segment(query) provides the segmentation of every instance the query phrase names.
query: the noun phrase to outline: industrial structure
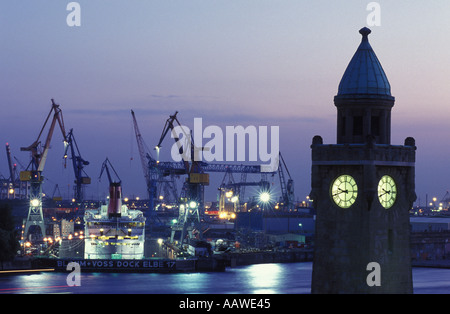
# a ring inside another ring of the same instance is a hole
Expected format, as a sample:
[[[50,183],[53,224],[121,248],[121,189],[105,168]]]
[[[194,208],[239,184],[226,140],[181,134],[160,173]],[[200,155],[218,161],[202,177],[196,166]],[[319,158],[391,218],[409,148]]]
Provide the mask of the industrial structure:
[[[9,177],[5,177],[0,174],[0,199],[25,199],[28,197],[29,183],[20,180],[20,175],[17,168],[17,163],[13,163],[12,159],[11,150],[9,143],[6,143],[6,154],[8,166],[9,173]],[[14,159],[18,162],[17,158],[14,155]],[[20,162],[18,163],[23,167]]]
[[[106,173],[110,186],[117,186],[121,197],[114,197],[128,206],[128,210],[140,209],[147,223],[147,238],[152,236],[152,228],[156,226],[156,233],[170,228],[172,241],[181,246],[194,239],[201,240],[205,232],[210,229],[211,224],[221,222],[229,228],[233,225],[238,213],[253,210],[262,210],[258,204],[284,211],[293,209],[293,182],[281,153],[279,157],[279,168],[273,172],[265,172],[260,165],[207,163],[187,156],[193,156],[204,148],[196,147],[191,134],[184,134],[182,139],[188,141],[182,145],[179,137],[173,136],[181,155],[185,157],[179,162],[158,160],[153,157],[144,141],[138,125],[134,111],[131,111],[148,197],[144,206],[122,198],[120,178],[108,158],[103,163],[99,178]],[[64,211],[71,216],[70,220],[81,224],[83,211],[98,208],[98,201],[86,206],[85,189],[92,181],[84,169],[90,164],[81,153],[72,128],[66,134],[62,111],[52,98],[52,107],[35,141],[29,147],[22,147],[21,151],[30,152],[31,160],[26,168],[12,155],[8,143],[6,147],[8,166],[10,173],[9,178],[2,178],[2,198],[27,198],[28,213],[23,225],[23,242],[35,248],[43,245],[49,234],[58,229],[55,217],[44,216],[45,211],[52,212],[59,211],[58,217]],[[74,176],[73,198],[67,201],[63,201],[58,184],[54,185],[53,194],[49,193],[45,199],[42,190],[44,179],[44,171],[55,128],[57,124],[62,134],[64,145],[64,167],[67,168],[67,162],[70,158]],[[204,194],[205,186],[209,185],[209,173],[224,173],[224,179],[218,189],[218,203],[210,202],[206,205]],[[168,117],[156,147],[157,153],[162,146],[167,134],[174,131],[174,127],[181,126],[177,113]],[[278,201],[273,196],[273,179],[269,180],[269,176],[273,177],[279,175],[282,195]],[[171,218],[170,222],[159,219],[167,214],[176,215],[176,219]],[[248,174],[260,176],[260,180],[248,180]],[[22,169],[18,176],[18,165],[11,162],[14,157]],[[55,207],[50,209],[44,206],[44,201]],[[209,213],[205,214],[212,204],[213,208]],[[249,193],[248,187],[256,187]],[[47,129],[46,139],[42,139]],[[176,187],[181,182],[182,188]],[[115,174],[118,180],[112,179]]]
[[[80,201],[84,200],[84,187],[92,182],[91,180],[84,170],[85,166],[89,165],[89,162],[82,158],[75,138],[73,132],[72,128],[67,135],[67,145],[64,153],[64,157],[65,161],[67,160],[68,156],[68,151],[70,147],[72,163],[73,168],[75,177],[74,184],[75,182],[74,191],[74,198],[76,201]],[[65,167],[67,166],[65,162]]]
[[[29,237],[31,228],[37,227],[41,230],[33,230],[32,234],[40,234],[34,239],[42,239],[45,235],[45,225],[42,208],[42,191],[43,173],[47,158],[55,126],[56,126],[57,121],[62,133],[65,145],[67,145],[67,140],[62,113],[59,105],[57,105],[52,98],[52,107],[37,138],[30,146],[21,148],[22,151],[29,151],[31,155],[31,160],[26,170],[20,173],[20,180],[23,181],[29,182],[30,186],[29,197],[29,208],[27,217],[24,226],[24,239]],[[45,142],[41,146],[41,137],[47,124],[50,119],[52,117],[47,136]]]
[[[282,195],[278,204],[281,210],[289,210],[294,208],[294,195],[293,182],[281,153],[279,157],[279,167],[276,172],[263,172],[260,165],[244,165],[207,163],[195,158],[202,147],[196,147],[191,134],[184,134],[181,140],[174,130],[177,125],[183,130],[176,112],[167,119],[158,143],[155,148],[158,156],[163,142],[167,134],[171,132],[180,154],[183,158],[180,162],[170,162],[160,161],[153,158],[148,147],[144,141],[137,122],[134,111],[131,111],[138,148],[149,197],[150,211],[146,217],[156,217],[156,211],[162,202],[166,204],[171,203],[179,212],[179,217],[172,226],[172,240],[175,232],[180,231],[180,244],[192,237],[201,238],[201,217],[205,211],[204,200],[204,187],[209,184],[209,173],[225,173],[224,179],[219,189],[219,210],[218,217],[226,219],[235,219],[235,213],[241,211],[244,203],[245,187],[256,186],[265,193],[259,193],[266,203],[270,200],[271,186],[267,179],[267,175],[279,175]],[[178,194],[175,181],[179,176],[186,176],[180,194]],[[261,181],[247,182],[247,174],[256,174],[261,176]],[[241,174],[240,181],[234,180],[233,174]],[[232,202],[232,207],[226,206],[227,201]]]
[[[236,217],[236,213],[247,209],[242,207],[248,204],[245,201],[245,188],[251,186],[258,187],[259,194],[254,196],[253,200],[261,194],[266,195],[270,195],[271,185],[267,178],[267,173],[261,173],[261,180],[257,181],[247,182],[247,172],[241,172],[240,181],[235,181],[232,170],[228,170],[225,174],[219,189],[219,218],[226,219],[233,219]],[[264,199],[264,195],[262,199],[266,202],[270,200]]]

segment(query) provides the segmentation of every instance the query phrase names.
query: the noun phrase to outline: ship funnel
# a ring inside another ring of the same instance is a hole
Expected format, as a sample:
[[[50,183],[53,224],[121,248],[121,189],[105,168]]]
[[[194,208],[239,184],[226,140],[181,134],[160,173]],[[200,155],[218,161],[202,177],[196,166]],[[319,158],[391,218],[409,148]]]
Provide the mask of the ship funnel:
[[[110,218],[113,217],[121,217],[121,211],[122,203],[121,199],[122,195],[121,191],[121,187],[120,183],[111,183],[109,189],[109,198],[108,211],[108,215]]]

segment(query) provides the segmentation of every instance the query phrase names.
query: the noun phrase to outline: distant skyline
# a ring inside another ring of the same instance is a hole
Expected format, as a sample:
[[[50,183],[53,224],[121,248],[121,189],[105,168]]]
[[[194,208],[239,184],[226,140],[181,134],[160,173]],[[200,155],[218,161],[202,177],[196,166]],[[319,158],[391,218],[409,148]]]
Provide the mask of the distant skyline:
[[[27,166],[30,154],[19,150],[35,140],[51,107],[51,98],[61,105],[67,133],[72,127],[82,155],[90,164],[85,169],[93,181],[85,197],[107,195],[106,177],[98,181],[102,163],[107,156],[121,176],[125,195],[146,197],[146,188],[133,129],[131,111],[135,111],[141,132],[148,146],[152,148],[157,144],[166,119],[177,110],[182,123],[191,127],[196,117],[202,118],[205,125],[280,126],[280,148],[295,183],[296,198],[302,200],[310,193],[311,154],[310,147],[313,136],[321,135],[325,143],[336,144],[336,110],[333,101],[343,74],[361,40],[359,29],[366,26],[372,30],[369,40],[387,75],[396,101],[392,113],[392,145],[402,145],[406,137],[414,137],[417,144],[416,193],[422,205],[436,196],[439,201],[450,188],[450,141],[449,135],[450,97],[450,42],[445,38],[450,29],[449,0],[423,1],[376,1],[380,6],[380,26],[368,26],[367,22],[369,1],[236,0],[203,1],[197,0],[111,1],[79,0],[81,26],[69,27],[66,22],[68,1],[24,0],[0,2],[0,102],[3,109],[0,118],[0,145],[10,144],[12,154]],[[70,162],[64,170],[62,156],[64,151],[60,132],[56,129],[44,174],[46,181],[43,189],[50,194],[57,183],[64,197],[72,194],[74,176]],[[217,184],[207,187],[207,200],[215,200],[216,188],[223,178],[223,174],[212,174]],[[5,150],[0,151],[0,174],[9,177]],[[173,139],[166,138],[161,158],[167,158]],[[271,181],[279,187],[278,176]]]

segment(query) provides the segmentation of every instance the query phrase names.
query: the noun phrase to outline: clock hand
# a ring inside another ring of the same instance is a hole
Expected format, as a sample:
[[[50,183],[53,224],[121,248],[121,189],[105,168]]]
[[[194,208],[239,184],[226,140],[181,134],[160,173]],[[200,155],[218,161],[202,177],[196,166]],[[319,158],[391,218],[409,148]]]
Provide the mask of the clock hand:
[[[337,189],[341,191],[336,193],[332,196],[336,196],[342,193],[344,193],[348,194],[348,190],[343,190],[339,188]]]

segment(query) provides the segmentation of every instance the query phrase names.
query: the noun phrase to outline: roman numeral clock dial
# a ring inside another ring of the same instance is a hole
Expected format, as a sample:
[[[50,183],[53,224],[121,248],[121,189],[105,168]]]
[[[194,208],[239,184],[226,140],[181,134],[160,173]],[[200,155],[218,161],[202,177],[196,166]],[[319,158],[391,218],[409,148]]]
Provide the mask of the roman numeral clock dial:
[[[384,175],[380,180],[378,186],[378,198],[381,205],[386,209],[388,209],[392,207],[395,202],[397,194],[397,188],[395,182],[393,178],[387,175]]]
[[[351,207],[356,200],[358,192],[358,188],[355,179],[349,175],[342,175],[333,181],[331,188],[331,197],[335,203],[337,205],[342,208],[347,208]]]

